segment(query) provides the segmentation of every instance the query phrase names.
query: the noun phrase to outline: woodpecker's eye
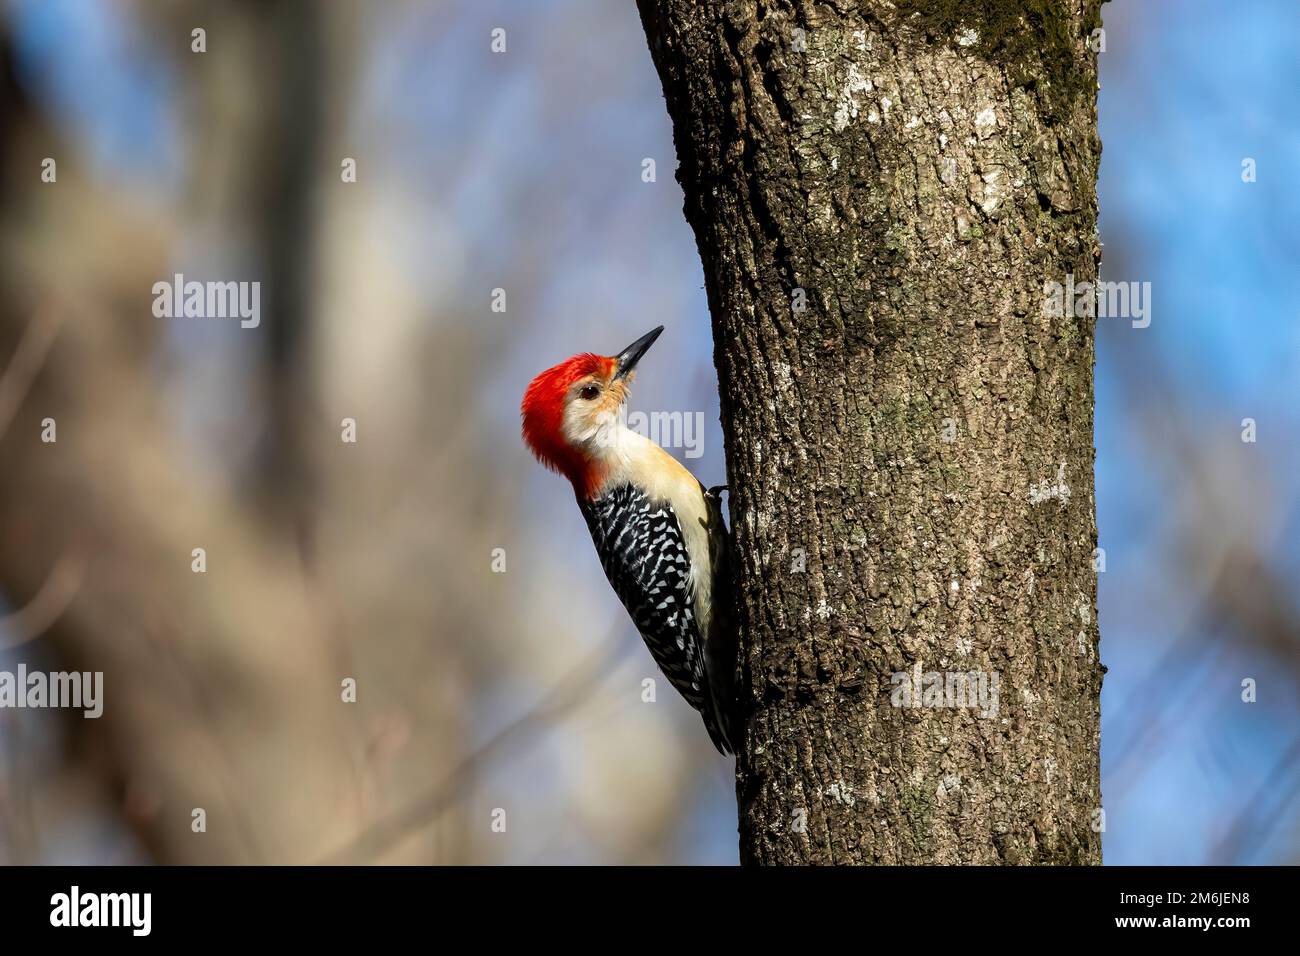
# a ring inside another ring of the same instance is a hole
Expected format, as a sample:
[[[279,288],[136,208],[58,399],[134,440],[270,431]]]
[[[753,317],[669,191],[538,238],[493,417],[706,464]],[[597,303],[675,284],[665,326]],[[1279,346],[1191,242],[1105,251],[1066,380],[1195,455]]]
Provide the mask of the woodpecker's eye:
[[[580,397],[585,400],[593,400],[598,397],[600,390],[597,386],[591,384],[582,387],[579,393]]]

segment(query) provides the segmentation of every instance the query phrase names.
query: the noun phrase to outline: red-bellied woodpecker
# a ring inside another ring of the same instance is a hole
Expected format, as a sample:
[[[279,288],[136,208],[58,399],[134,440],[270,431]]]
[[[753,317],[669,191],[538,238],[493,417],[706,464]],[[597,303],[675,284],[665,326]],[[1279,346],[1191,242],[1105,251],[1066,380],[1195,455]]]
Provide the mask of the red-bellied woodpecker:
[[[735,631],[728,609],[727,538],[718,494],[705,489],[691,473],[655,443],[627,427],[620,415],[638,362],[664,329],[661,325],[612,358],[589,353],[576,355],[538,375],[527,388],[521,407],[523,439],[541,463],[570,479],[607,577],[666,678],[702,716],[713,743],[723,754],[736,751],[733,722]]]

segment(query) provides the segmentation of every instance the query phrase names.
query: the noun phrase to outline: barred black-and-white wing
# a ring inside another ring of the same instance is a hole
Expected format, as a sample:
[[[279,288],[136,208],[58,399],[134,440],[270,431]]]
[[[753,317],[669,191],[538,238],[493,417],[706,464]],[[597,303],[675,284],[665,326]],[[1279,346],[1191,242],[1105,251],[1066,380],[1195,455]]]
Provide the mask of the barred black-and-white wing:
[[[711,739],[722,753],[733,752],[712,697],[704,644],[691,587],[691,558],[676,514],[667,502],[654,500],[629,482],[609,489],[593,500],[579,502],[607,577],[664,675],[689,703],[702,714]]]

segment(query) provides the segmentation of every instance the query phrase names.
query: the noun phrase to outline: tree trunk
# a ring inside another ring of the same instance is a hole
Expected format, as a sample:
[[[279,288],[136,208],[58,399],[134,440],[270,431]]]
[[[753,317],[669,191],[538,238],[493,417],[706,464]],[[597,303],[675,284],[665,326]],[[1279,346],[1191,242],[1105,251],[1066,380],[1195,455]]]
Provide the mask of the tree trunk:
[[[1096,56],[1092,48],[1102,0],[908,0],[823,3],[639,0],[642,18],[673,122],[686,211],[702,257],[715,337],[737,559],[744,731],[737,769],[741,858],[746,863],[1100,863],[1099,704],[1101,681],[1095,604],[1092,412],[1093,318],[1050,314],[1045,284],[1096,280]]]

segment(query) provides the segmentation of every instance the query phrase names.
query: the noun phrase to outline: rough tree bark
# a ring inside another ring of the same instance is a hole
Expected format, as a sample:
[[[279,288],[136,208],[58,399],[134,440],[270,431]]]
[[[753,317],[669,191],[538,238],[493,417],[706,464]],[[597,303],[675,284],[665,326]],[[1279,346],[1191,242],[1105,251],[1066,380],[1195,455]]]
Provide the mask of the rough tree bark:
[[[1092,412],[1093,319],[1047,315],[1045,283],[1096,279],[1096,38],[1102,0],[843,0],[839,2],[639,0],[642,19],[673,122],[686,210],[701,253],[715,335],[737,562],[745,730],[736,772],[742,861],[756,863],[1100,863],[1099,660],[1095,604]],[[997,713],[951,697],[901,707],[899,673],[998,677]]]

